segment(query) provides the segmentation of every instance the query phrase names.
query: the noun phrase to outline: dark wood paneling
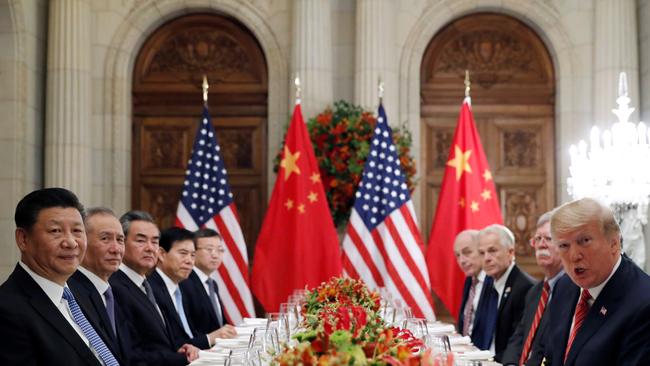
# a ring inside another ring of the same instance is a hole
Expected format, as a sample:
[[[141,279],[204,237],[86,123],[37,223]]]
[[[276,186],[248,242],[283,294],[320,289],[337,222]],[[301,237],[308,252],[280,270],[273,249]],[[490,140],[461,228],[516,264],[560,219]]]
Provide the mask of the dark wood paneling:
[[[133,172],[132,207],[152,212],[161,229],[173,224],[188,161],[202,110],[202,75],[206,74],[210,83],[209,94],[209,107],[241,222],[243,232],[251,255],[261,223],[266,201],[266,125],[268,82],[266,62],[261,48],[250,31],[232,18],[215,14],[192,14],[172,20],[155,31],[144,44],[135,63],[133,85],[133,133],[132,160]]]

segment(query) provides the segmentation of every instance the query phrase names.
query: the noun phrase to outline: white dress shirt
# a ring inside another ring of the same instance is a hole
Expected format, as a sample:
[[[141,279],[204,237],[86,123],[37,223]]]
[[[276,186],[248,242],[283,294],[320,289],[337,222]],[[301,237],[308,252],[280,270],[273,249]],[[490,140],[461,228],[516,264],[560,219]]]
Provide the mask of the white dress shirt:
[[[119,267],[120,270],[125,273],[130,280],[146,295],[146,291],[145,291],[143,283],[146,278],[135,271],[123,263],[121,263]]]
[[[100,296],[105,306],[106,304],[105,293],[110,286],[109,284],[99,277],[94,273],[87,269],[79,265],[78,270],[88,278],[94,286],[101,296]]]

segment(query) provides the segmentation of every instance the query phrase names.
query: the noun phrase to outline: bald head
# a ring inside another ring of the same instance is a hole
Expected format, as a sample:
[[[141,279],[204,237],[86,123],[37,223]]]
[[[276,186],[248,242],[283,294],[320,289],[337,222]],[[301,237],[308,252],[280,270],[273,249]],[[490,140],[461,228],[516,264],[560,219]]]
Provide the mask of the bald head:
[[[454,251],[457,262],[462,271],[469,277],[476,277],[482,268],[482,259],[479,254],[478,249],[478,230],[464,230],[457,235],[454,244]]]

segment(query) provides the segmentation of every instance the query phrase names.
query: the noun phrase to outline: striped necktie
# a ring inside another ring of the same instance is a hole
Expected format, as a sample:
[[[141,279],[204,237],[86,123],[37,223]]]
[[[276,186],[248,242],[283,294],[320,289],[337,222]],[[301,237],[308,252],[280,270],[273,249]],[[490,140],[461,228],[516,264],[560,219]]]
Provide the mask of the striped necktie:
[[[590,307],[588,301],[592,297],[587,289],[582,289],[580,298],[576,307],[573,320],[573,325],[567,345],[565,353],[564,361],[565,363],[572,345],[585,319]]]
[[[528,360],[532,345],[534,339],[539,325],[550,295],[550,286],[548,281],[544,281],[542,293],[539,300],[534,319],[525,342],[524,345],[523,351],[520,357],[519,364],[521,366]]]
[[[97,353],[99,357],[106,366],[119,366],[119,363],[84,315],[76,301],[71,291],[66,287],[64,287],[63,298],[66,300],[74,321],[80,328],[88,340],[91,346]]]
[[[476,293],[476,289],[478,281],[477,277],[472,277],[471,285],[470,287],[468,296],[463,313],[463,327],[462,332],[463,336],[468,336],[470,327],[473,321],[474,315],[474,308],[473,304]]]

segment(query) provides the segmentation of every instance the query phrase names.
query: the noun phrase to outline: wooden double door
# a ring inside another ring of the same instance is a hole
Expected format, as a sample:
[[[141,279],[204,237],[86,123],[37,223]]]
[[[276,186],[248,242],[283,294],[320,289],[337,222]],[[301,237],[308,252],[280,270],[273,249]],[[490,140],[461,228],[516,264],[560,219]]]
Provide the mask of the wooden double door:
[[[175,19],[163,25],[151,35],[142,47],[135,64],[133,83],[132,207],[151,212],[162,229],[173,224],[195,135],[201,119],[203,105],[201,84],[203,75],[207,76],[209,83],[208,105],[219,143],[250,255],[260,226],[266,203],[267,99],[268,87],[266,62],[261,48],[252,34],[246,27],[229,17],[216,14],[192,14]]]
[[[515,234],[517,263],[530,273],[539,277],[541,273],[535,262],[533,249],[528,244],[535,230],[537,217],[555,206],[554,118],[555,112],[555,79],[552,61],[544,44],[531,28],[514,18],[502,14],[482,13],[467,16],[454,21],[442,29],[431,41],[425,53],[421,68],[421,115],[423,178],[421,182],[424,186],[423,204],[427,237],[434,216],[443,174],[448,160],[448,154],[464,94],[463,80],[466,68],[470,73],[471,83],[472,110],[494,180],[505,223]]]

